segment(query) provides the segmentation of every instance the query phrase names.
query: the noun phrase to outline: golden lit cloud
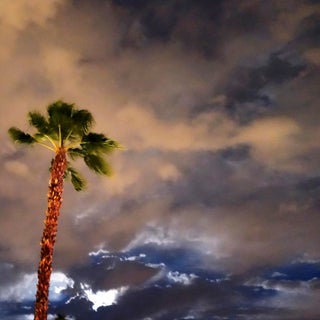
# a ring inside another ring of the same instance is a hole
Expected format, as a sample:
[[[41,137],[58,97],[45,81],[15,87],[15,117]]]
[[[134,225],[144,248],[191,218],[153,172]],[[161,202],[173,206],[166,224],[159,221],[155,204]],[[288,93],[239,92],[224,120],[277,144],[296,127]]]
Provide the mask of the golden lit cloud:
[[[2,0],[0,3],[0,18],[5,25],[12,27],[16,29],[20,30],[24,29],[27,25],[31,23],[35,23],[43,26],[48,19],[53,18],[56,12],[58,5],[67,1],[63,0],[34,0],[30,1],[26,0],[13,1],[9,0]]]

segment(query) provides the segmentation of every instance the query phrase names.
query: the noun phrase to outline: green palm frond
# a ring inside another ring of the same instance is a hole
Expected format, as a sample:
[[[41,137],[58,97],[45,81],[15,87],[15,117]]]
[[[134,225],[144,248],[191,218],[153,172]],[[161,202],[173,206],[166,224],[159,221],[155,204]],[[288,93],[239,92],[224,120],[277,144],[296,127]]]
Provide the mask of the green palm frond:
[[[105,161],[103,157],[97,155],[91,154],[87,154],[86,156],[85,154],[84,160],[86,164],[90,169],[99,174],[108,176],[112,175],[112,171],[111,167],[107,161]]]
[[[78,171],[77,171],[72,167],[68,166],[67,170],[66,171],[66,178],[70,178],[71,182],[73,186],[76,191],[81,191],[85,189],[86,187],[86,181]]]
[[[47,106],[47,114],[43,115],[37,111],[32,111],[28,113],[28,119],[31,126],[35,129],[34,133],[26,133],[15,127],[10,128],[8,132],[10,136],[15,142],[23,144],[31,144],[36,143],[54,152],[58,152],[62,147],[72,161],[82,158],[87,166],[96,173],[110,176],[112,173],[111,165],[106,161],[106,156],[110,154],[117,149],[123,148],[118,142],[110,139],[101,133],[90,132],[94,122],[93,116],[89,111],[82,109],[77,109],[74,104],[70,104],[59,100]],[[84,190],[86,184],[85,179],[72,167],[68,164],[64,177],[70,179],[76,191]]]
[[[36,142],[36,141],[31,135],[24,132],[16,127],[11,127],[8,131],[9,134],[12,140],[17,143],[30,145]]]
[[[79,110],[74,107],[74,104],[69,104],[62,101],[56,101],[48,106],[47,111],[48,113],[49,125],[59,136],[63,144],[67,140],[73,142],[81,139],[83,135],[89,132],[94,123],[94,120],[92,115],[89,111],[85,110]]]
[[[34,139],[38,142],[43,142],[47,140],[48,140],[46,136],[47,135],[45,135],[41,133],[36,133],[33,135]]]
[[[49,134],[49,124],[45,117],[40,113],[36,111],[34,112],[29,112],[28,115],[30,125],[31,125],[37,129],[40,134]]]
[[[94,133],[90,133],[82,137],[81,146],[87,153],[92,154],[99,154],[101,153],[108,154],[112,153],[115,149],[119,147],[119,144],[115,141],[108,138],[103,134]]]
[[[65,103],[61,101],[57,101],[57,102],[50,104],[47,109],[48,115],[49,126],[51,131],[50,135],[60,142],[59,144],[65,140],[68,136],[73,126],[72,116],[74,111],[74,105],[72,104]]]
[[[72,160],[75,160],[79,158],[84,158],[85,154],[83,150],[79,148],[69,148],[68,150],[68,154]]]
[[[73,124],[73,126],[72,131],[76,134],[83,135],[89,132],[89,131],[92,127],[94,123],[94,120],[92,115],[89,111],[85,110],[75,110],[72,116]]]
[[[47,111],[49,118],[49,123],[54,126],[61,125],[61,121],[62,122],[66,119],[71,119],[71,118],[73,114],[74,106],[73,104],[69,104],[59,100],[51,104],[47,107]]]

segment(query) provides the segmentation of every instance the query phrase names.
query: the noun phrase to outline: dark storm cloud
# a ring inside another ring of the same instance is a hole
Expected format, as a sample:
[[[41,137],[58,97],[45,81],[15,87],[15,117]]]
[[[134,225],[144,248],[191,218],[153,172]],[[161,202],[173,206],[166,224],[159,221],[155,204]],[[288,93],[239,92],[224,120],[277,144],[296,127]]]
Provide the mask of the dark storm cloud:
[[[270,23],[267,17],[268,13],[272,14],[272,5],[256,2],[236,5],[232,2],[203,0],[195,1],[186,0],[164,1],[137,1],[115,0],[111,4],[129,10],[132,24],[127,25],[128,29],[128,33],[123,42],[124,46],[132,46],[137,48],[143,46],[156,42],[162,42],[166,43],[173,42],[183,46],[184,50],[197,52],[207,58],[210,59],[218,57],[223,58],[223,46],[228,42],[229,38],[244,34],[249,35],[255,35],[258,31],[268,37],[270,32],[264,27]],[[137,22],[140,26],[143,37],[139,39],[144,39],[139,45],[130,35],[129,29],[134,27]]]
[[[298,33],[296,39],[294,39],[294,42],[296,42],[298,48],[319,47],[320,45],[319,35],[320,31],[320,25],[319,21],[320,17],[319,13],[315,13],[305,18],[301,23],[301,25]]]
[[[231,100],[234,100],[239,103],[250,102],[257,100],[265,100],[265,103],[270,103],[267,96],[264,95],[259,91],[268,84],[280,84],[285,81],[294,78],[306,68],[302,65],[294,65],[287,61],[280,58],[276,55],[275,55],[270,57],[270,58],[266,65],[258,68],[253,69],[247,68],[249,69],[236,70],[234,75],[230,78],[235,82],[230,84],[229,88],[226,89],[227,95]]]
[[[271,97],[262,89],[267,89],[266,86],[279,85],[286,81],[289,81],[295,78],[306,69],[306,66],[301,64],[294,64],[280,57],[276,54],[272,54],[271,56],[264,66],[257,68],[240,68],[240,70],[235,70],[233,75],[231,75],[231,83],[227,84],[225,89],[226,99],[225,107],[227,112],[234,118],[242,123],[251,121],[257,117],[267,114],[270,109],[278,107],[276,105],[272,105],[272,95]]]
[[[298,184],[298,186],[297,186],[300,192],[306,191],[307,192],[314,192],[319,191],[320,187],[320,177],[318,176],[314,176],[316,177],[313,177],[306,179]]]
[[[171,252],[169,248],[154,246],[135,248],[130,253],[148,253],[139,257],[139,262],[142,266],[144,261],[162,262],[162,268],[165,268],[161,277],[153,277],[153,280],[141,284],[137,283],[123,294],[114,305],[98,308],[96,312],[89,313],[90,302],[83,298],[81,291],[66,305],[60,305],[55,309],[60,312],[75,315],[81,320],[89,316],[92,320],[106,317],[110,319],[138,319],[150,317],[160,320],[193,317],[197,319],[223,319],[223,317],[235,319],[255,319],[261,317],[268,319],[298,319],[302,315],[297,314],[294,306],[297,298],[304,302],[313,295],[317,296],[319,285],[319,278],[320,274],[319,263],[313,262],[294,262],[288,265],[271,268],[266,267],[249,270],[245,273],[221,278],[199,277],[195,276],[191,282],[186,283],[168,282],[170,270],[188,271],[195,271],[196,275],[201,275],[196,271],[199,266],[197,262],[189,259],[194,255],[190,250],[189,255],[181,254],[180,250],[173,250],[172,257],[160,253],[166,251]],[[94,259],[109,261],[117,257],[125,258],[125,254],[104,254],[100,259],[97,255]],[[81,273],[77,273],[78,281],[88,281],[88,275],[92,279],[97,278],[97,272],[88,273],[83,279]],[[303,318],[311,320],[315,318],[306,314]],[[314,307],[316,301],[309,303],[309,307]],[[81,288],[77,287],[73,290],[73,294]],[[181,251],[188,253],[187,247]],[[72,307],[77,304],[77,311]]]
[[[242,36],[248,37],[259,34],[267,39],[272,38],[272,20],[267,19],[268,13],[276,19],[284,12],[280,5],[275,9],[272,4],[261,4],[260,2],[246,3],[234,7],[232,3],[200,1],[195,3],[190,1],[156,2],[151,3],[142,1],[137,3],[129,1],[113,1],[113,5],[122,7],[134,14],[132,20],[139,24],[141,36],[136,39],[144,39],[141,43],[141,49],[153,45],[155,41],[175,42],[183,46],[188,52],[198,51],[211,58],[221,58],[223,53],[217,54],[218,50],[222,52],[227,45],[229,37]],[[302,64],[296,64],[278,56],[275,52],[270,52],[269,58],[263,66],[257,68],[243,67],[237,67],[230,75],[231,82],[227,83],[221,91],[226,97],[225,107],[228,113],[243,123],[266,113],[270,110],[273,97],[262,91],[267,85],[280,84],[295,78],[307,67]],[[129,39],[134,25],[128,25],[128,33],[124,37],[124,42],[130,46],[135,40]],[[196,111],[201,111],[204,106],[197,106]]]
[[[172,184],[171,190],[173,190],[175,196],[174,197],[177,206],[181,206],[188,205],[192,203],[202,204],[207,206],[221,204],[222,199],[229,194],[230,195],[229,189],[230,185],[229,182],[233,171],[232,166],[229,166],[227,162],[222,161],[218,154],[210,152],[208,153],[201,153],[193,154],[187,162],[187,167],[184,168],[182,158],[178,163],[179,168],[183,173],[183,178]],[[218,181],[220,182],[218,184],[214,183]]]
[[[256,97],[266,84],[285,85],[295,79],[299,71],[294,64],[284,59],[268,60],[274,49],[271,26],[267,24],[263,39],[272,49],[266,49],[255,42],[265,19],[265,10],[270,10],[276,15],[285,11],[286,5],[281,4],[277,10],[271,10],[274,4],[264,6],[258,10],[257,3],[245,1],[238,5],[233,3],[181,2],[147,4],[134,13],[134,18],[146,29],[152,30],[155,26],[150,22],[145,22],[142,18],[150,9],[152,21],[162,18],[170,23],[158,26],[166,31],[167,43],[155,36],[138,50],[117,51],[122,45],[122,40],[130,30],[122,26],[131,19],[125,11],[125,3],[120,4],[102,1],[89,2],[81,1],[55,7],[47,6],[42,13],[43,21],[25,13],[27,20],[10,20],[8,24],[18,23],[24,32],[12,35],[14,57],[17,61],[10,70],[4,62],[4,72],[14,84],[26,74],[35,75],[39,74],[50,82],[50,93],[40,90],[46,98],[35,98],[25,85],[19,96],[14,94],[12,104],[19,106],[7,115],[11,125],[19,115],[19,121],[29,106],[40,105],[53,94],[75,97],[93,108],[99,119],[113,117],[108,126],[126,145],[130,152],[124,152],[115,163],[118,176],[93,190],[95,204],[105,198],[106,189],[109,195],[117,194],[122,200],[112,208],[102,205],[95,206],[92,214],[82,199],[74,209],[71,204],[66,209],[65,231],[59,252],[67,252],[73,245],[76,249],[70,257],[76,257],[80,248],[77,244],[80,232],[88,231],[88,247],[105,241],[105,237],[110,236],[109,242],[125,246],[146,221],[170,216],[171,203],[202,204],[213,206],[256,196],[250,189],[259,184],[259,175],[267,180],[268,170],[259,173],[260,168],[270,165],[281,171],[302,147],[291,137],[299,130],[295,122],[290,119],[264,119],[261,113],[259,121],[243,127],[226,118],[224,112],[198,114],[190,119],[190,110],[194,110],[200,101],[209,104],[212,99],[224,106],[229,94],[236,101],[245,102]],[[205,27],[211,36],[219,36],[227,40],[207,42],[214,47],[219,44],[224,52],[226,60],[213,61],[217,56],[212,52],[210,61],[192,53],[202,49],[201,41],[197,44],[199,33],[206,35]],[[248,146],[250,158],[240,163],[240,171],[214,154],[220,149],[236,148],[237,144]],[[32,169],[31,163],[36,163],[34,156],[24,164],[20,161],[7,163],[6,176],[19,168],[21,176]],[[240,56],[246,63],[252,56],[263,54],[261,63],[254,67],[256,60],[252,60],[250,68],[241,67],[242,62],[235,57]],[[186,34],[190,34],[190,49],[188,56],[172,42],[176,38],[186,49],[189,43],[183,40]],[[249,26],[240,27],[243,13],[256,20],[251,30]],[[229,74],[245,84],[238,89],[232,86],[228,94]],[[147,202],[152,202],[157,197],[166,204],[151,209]],[[89,223],[81,228],[74,226],[75,220],[81,224],[96,219],[103,223]],[[151,149],[176,152],[172,158],[164,151],[150,155]],[[227,41],[236,30],[240,43]],[[136,34],[148,39],[148,35],[139,26]],[[113,217],[120,208],[129,213]],[[237,70],[246,70],[243,81]],[[38,94],[40,89],[31,82],[30,86]],[[91,218],[75,218],[81,212]],[[99,217],[110,211],[112,218]],[[25,210],[34,211],[31,201]],[[253,87],[253,92],[246,93],[248,85]],[[277,72],[278,67],[284,74],[281,78]],[[31,42],[21,41],[28,35]],[[235,45],[232,52],[227,45]],[[3,193],[9,193],[9,188],[5,187]],[[37,23],[48,29],[37,28]],[[11,196],[17,193],[11,187]],[[239,186],[239,192],[231,184]],[[82,255],[88,248],[84,245]],[[228,19],[233,22],[229,28]],[[145,171],[139,169],[142,163]],[[88,63],[78,63],[87,59]],[[5,91],[11,92],[15,86]]]
[[[103,290],[108,290],[113,288],[117,288],[125,286],[139,286],[159,272],[158,268],[152,268],[133,261],[125,261],[119,257],[116,256],[98,260],[89,265],[77,266],[68,272],[75,281],[84,282],[90,285],[94,291]]]
[[[200,280],[189,286],[177,285],[166,287],[151,287],[143,289],[131,289],[119,299],[118,304],[106,308],[100,307],[96,313],[90,313],[90,319],[99,319],[106,317],[109,319],[139,319],[147,317],[153,317],[157,319],[168,319],[176,314],[185,317],[195,308],[201,317],[202,313],[209,312],[213,310],[216,315],[225,314],[227,309],[232,313],[237,307],[231,305],[237,300],[236,295],[232,293],[231,287],[227,282],[222,286],[216,283],[208,283]],[[80,320],[85,319],[89,314],[83,307],[84,314],[78,314]],[[77,303],[81,311],[81,301],[77,301]],[[61,310],[68,311],[68,305]],[[87,303],[84,299],[83,302]],[[133,314],[132,310],[135,310]]]
[[[297,184],[296,189],[296,193],[300,196],[297,196],[297,202],[303,203],[301,202],[307,203],[309,208],[316,211],[319,210],[320,204],[319,198],[320,194],[320,177],[316,175],[314,177],[301,179]]]
[[[154,316],[157,318],[163,318],[172,316],[172,313],[178,312],[182,316],[187,316],[190,310],[192,305],[202,304],[204,309],[209,308],[215,309],[215,313],[217,314],[221,313],[219,305],[224,305],[233,300],[233,296],[228,285],[221,286],[213,283],[211,284],[200,281],[196,281],[196,283],[187,287],[180,285],[167,288],[151,288],[141,291],[139,290],[130,292],[121,298],[118,305],[113,310],[107,311],[106,315],[112,319],[122,318],[123,319],[132,319],[132,315],[128,311],[135,307],[137,311],[133,319],[141,319],[141,317]]]
[[[250,147],[247,145],[239,145],[233,147],[227,148],[218,152],[198,152],[188,156],[184,154],[181,158],[177,157],[175,165],[183,174],[181,178],[176,181],[171,181],[167,187],[175,200],[176,205],[187,206],[190,204],[201,204],[214,207],[254,201],[268,201],[270,198],[270,204],[277,206],[281,203],[293,198],[292,193],[300,179],[299,175],[270,171],[266,168],[252,159]],[[298,201],[300,193],[296,192],[293,197]],[[243,173],[239,175],[239,170]],[[280,195],[279,190],[283,190]]]
[[[248,159],[250,156],[250,147],[247,145],[237,145],[239,146],[235,146],[227,148],[221,151],[221,157],[227,161],[233,162],[235,163],[239,161]]]
[[[17,274],[21,273],[22,270],[16,270],[19,269],[15,266],[11,264],[7,263],[1,263],[0,266],[0,272],[2,276],[1,275],[0,284],[2,286],[4,286],[11,282],[16,278]]]
[[[140,24],[144,39],[152,43],[159,41],[162,42],[176,41],[184,46],[186,50],[195,50],[210,57],[217,49],[222,38],[219,32],[219,28],[223,12],[223,1],[198,1],[195,3],[192,1],[182,1],[178,0],[172,1],[138,1],[117,1],[112,1],[113,4],[127,9],[133,17],[133,21]],[[124,42],[125,46],[134,44],[129,36]]]

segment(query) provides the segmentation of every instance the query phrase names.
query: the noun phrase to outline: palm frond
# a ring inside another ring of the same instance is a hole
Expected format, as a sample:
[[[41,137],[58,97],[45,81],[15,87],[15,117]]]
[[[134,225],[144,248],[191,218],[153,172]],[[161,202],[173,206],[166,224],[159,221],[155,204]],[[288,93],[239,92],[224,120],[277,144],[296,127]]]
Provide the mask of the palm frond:
[[[83,158],[85,155],[84,151],[82,149],[78,148],[69,148],[68,151],[68,155],[72,158],[70,159],[75,160],[79,158]]]
[[[62,142],[69,141],[74,142],[81,139],[83,135],[89,132],[94,123],[94,120],[92,115],[89,111],[85,110],[79,110],[75,108],[74,104],[69,104],[62,101],[56,101],[48,106],[47,110],[48,114],[49,123],[49,127],[61,138]]]
[[[70,178],[71,182],[73,186],[76,191],[81,191],[85,189],[86,187],[86,181],[78,171],[77,171],[72,167],[68,166],[66,173],[66,178]]]
[[[40,113],[36,111],[34,112],[29,112],[28,115],[30,125],[31,125],[37,129],[39,133],[44,134],[48,134],[49,132],[49,124],[45,117]]]
[[[85,154],[84,160],[86,164],[90,169],[99,174],[108,176],[112,175],[112,171],[111,167],[108,162],[105,161],[103,157],[97,155],[91,154],[87,154],[86,156]]]
[[[39,142],[44,142],[42,141],[48,140],[44,134],[37,132],[39,133],[35,133],[33,136],[35,140]]]
[[[60,100],[59,100],[47,106],[47,111],[49,118],[49,122],[50,120],[52,124],[59,124],[60,120],[63,118],[71,118],[73,114],[74,108],[74,104],[69,104],[64,102]]]
[[[115,141],[108,138],[103,134],[93,133],[92,132],[84,136],[81,142],[81,146],[87,153],[92,154],[99,154],[101,153],[108,154],[112,153],[115,149],[119,147],[119,144]]]
[[[74,133],[78,134],[81,136],[87,133],[92,127],[94,123],[94,120],[92,114],[87,110],[82,109],[84,110],[75,110],[72,117],[73,121],[73,129]]]
[[[9,135],[13,141],[17,143],[30,145],[36,142],[36,141],[31,135],[24,132],[16,127],[11,127],[8,131]]]
[[[65,103],[61,101],[57,101],[57,102],[50,104],[47,109],[48,114],[48,118],[50,130],[50,136],[54,137],[55,139],[63,141],[68,135],[73,126],[72,116],[74,111],[74,105],[72,104]]]

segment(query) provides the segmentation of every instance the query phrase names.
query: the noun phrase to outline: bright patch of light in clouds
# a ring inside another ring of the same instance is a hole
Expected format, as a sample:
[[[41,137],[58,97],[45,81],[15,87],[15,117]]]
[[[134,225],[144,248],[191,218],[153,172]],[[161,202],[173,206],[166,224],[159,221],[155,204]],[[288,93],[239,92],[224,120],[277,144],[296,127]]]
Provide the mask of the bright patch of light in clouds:
[[[274,273],[270,276],[274,278],[277,277],[286,277],[286,274],[279,272],[272,272]]]
[[[127,258],[126,260],[129,261],[134,261],[138,260],[142,258],[146,258],[146,254],[139,254],[139,256],[132,256]]]
[[[129,251],[133,248],[137,247],[140,245],[152,244],[161,245],[170,245],[174,243],[174,235],[168,233],[164,228],[151,226],[147,226],[145,230],[136,235],[136,236],[129,244],[125,250],[125,251]]]
[[[31,274],[25,274],[17,283],[0,289],[0,301],[15,301],[19,302],[24,301],[30,301],[35,299],[37,279],[37,273]],[[61,292],[68,287],[73,287],[74,281],[70,278],[69,278],[64,274],[60,272],[54,272],[51,276],[51,282],[49,295],[51,301],[56,301],[60,299]]]
[[[117,303],[117,299],[129,288],[127,287],[121,287],[117,289],[113,289],[105,291],[101,291],[93,292],[89,285],[81,283],[81,288],[84,292],[84,293],[88,300],[92,302],[93,304],[92,310],[97,311],[99,307],[104,306],[109,306]]]
[[[96,251],[89,252],[89,254],[87,255],[92,256],[99,256],[103,254],[107,254],[110,252],[108,251],[103,249],[99,249]]]
[[[185,285],[189,285],[192,283],[193,279],[197,278],[197,276],[193,274],[188,274],[190,275],[183,273],[176,272],[178,271],[172,272],[170,271],[167,276],[169,280],[175,282],[175,283],[179,283]]]

